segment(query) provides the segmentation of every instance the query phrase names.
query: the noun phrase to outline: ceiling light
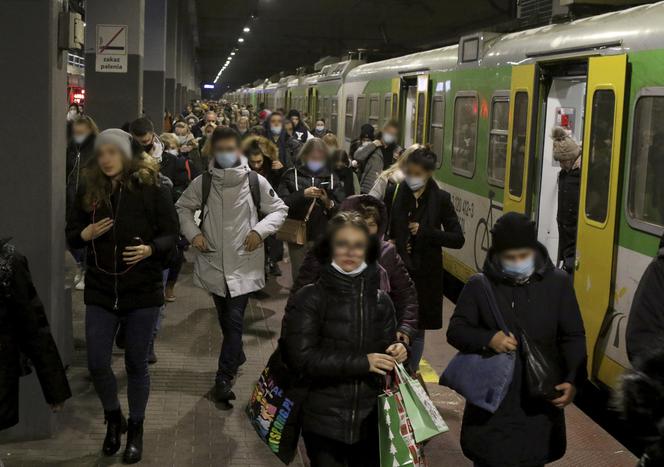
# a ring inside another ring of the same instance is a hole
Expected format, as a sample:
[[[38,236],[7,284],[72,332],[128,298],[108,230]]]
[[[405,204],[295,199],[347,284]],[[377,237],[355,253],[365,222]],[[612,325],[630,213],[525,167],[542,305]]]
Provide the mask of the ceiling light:
[[[234,51],[229,54],[232,56],[234,56],[236,53]]]
[[[250,32],[250,28],[248,27],[244,27],[243,32],[247,33]]]
[[[244,38],[240,37],[239,39],[238,37],[238,42],[241,43],[245,42],[244,41]]]

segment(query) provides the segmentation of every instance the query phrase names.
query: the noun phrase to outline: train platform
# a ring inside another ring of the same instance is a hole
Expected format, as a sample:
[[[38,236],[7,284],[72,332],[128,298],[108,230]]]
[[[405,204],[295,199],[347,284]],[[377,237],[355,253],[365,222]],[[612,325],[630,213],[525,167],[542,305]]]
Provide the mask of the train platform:
[[[235,389],[238,399],[232,408],[218,406],[210,397],[221,339],[216,315],[211,299],[192,284],[191,263],[186,263],[176,290],[177,301],[168,305],[166,317],[156,347],[159,361],[151,367],[152,389],[146,417],[144,459],[140,465],[166,467],[202,466],[265,467],[282,465],[259,440],[246,418],[244,407],[256,379],[275,346],[279,335],[283,309],[290,287],[289,264],[282,265],[284,275],[276,280],[271,279],[264,292],[251,299],[245,318],[245,350],[248,360],[241,370]],[[102,409],[87,374],[84,344],[82,292],[74,292],[74,330],[77,343],[74,362],[68,373],[74,395],[58,419],[59,428],[52,439],[0,445],[0,463],[8,467],[78,467],[122,465],[120,455],[110,458],[102,456],[100,447],[105,433]],[[450,390],[437,385],[438,375],[455,352],[446,342],[443,331],[427,332],[423,374],[433,399],[451,428],[449,432],[432,440],[425,450],[430,466],[472,466],[460,451],[459,436],[464,400]],[[568,435],[567,456],[553,466],[616,467],[633,467],[638,461],[629,451],[575,407],[566,408]],[[113,357],[124,407],[126,411],[126,382],[121,354],[118,350]],[[303,447],[291,466],[309,466]],[[453,304],[445,302],[445,317],[449,318]]]

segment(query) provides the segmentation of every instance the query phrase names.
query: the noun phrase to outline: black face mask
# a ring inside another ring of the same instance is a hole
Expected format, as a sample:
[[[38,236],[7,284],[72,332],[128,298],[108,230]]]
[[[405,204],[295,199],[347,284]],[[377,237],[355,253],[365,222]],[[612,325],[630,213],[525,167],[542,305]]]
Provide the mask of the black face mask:
[[[150,143],[148,144],[143,146],[144,151],[150,153],[154,146],[154,143]]]

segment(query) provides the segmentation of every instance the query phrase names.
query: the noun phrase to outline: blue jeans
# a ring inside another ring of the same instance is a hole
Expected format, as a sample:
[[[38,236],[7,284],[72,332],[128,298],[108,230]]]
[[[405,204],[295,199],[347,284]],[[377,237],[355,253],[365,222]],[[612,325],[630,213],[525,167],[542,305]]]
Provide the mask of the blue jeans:
[[[414,371],[418,371],[421,358],[422,358],[424,349],[425,341],[425,330],[421,329],[416,333],[411,340],[410,345],[410,355],[408,360],[410,368]]]
[[[235,376],[239,367],[246,361],[242,342],[244,314],[250,296],[246,294],[235,297],[221,297],[213,294],[213,299],[216,307],[223,337],[216,378],[217,383],[225,382],[229,383]]]
[[[148,369],[148,355],[156,319],[159,313],[159,307],[155,307],[131,310],[119,315],[99,306],[86,305],[86,339],[88,367],[95,388],[105,411],[120,409],[116,379],[111,367],[113,343],[118,328],[122,319],[126,332],[125,355],[125,367],[127,371],[129,415],[133,421],[139,421],[144,419],[150,388],[150,379]]]

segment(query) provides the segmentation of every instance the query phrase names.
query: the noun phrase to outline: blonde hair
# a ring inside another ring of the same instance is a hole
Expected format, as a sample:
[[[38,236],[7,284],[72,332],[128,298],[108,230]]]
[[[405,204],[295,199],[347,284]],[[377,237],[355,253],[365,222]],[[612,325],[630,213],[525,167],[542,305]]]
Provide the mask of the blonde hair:
[[[159,137],[166,147],[167,145],[166,149],[171,146],[174,146],[179,149],[180,145],[178,137],[173,133],[163,133]]]
[[[328,146],[332,146],[336,149],[339,149],[338,142],[336,135],[332,133],[326,133],[322,138],[323,142]]]
[[[425,148],[425,146],[417,143],[412,145],[405,149],[399,159],[386,169],[379,175],[379,178],[388,180],[396,173],[402,170],[411,154],[417,150]]]

